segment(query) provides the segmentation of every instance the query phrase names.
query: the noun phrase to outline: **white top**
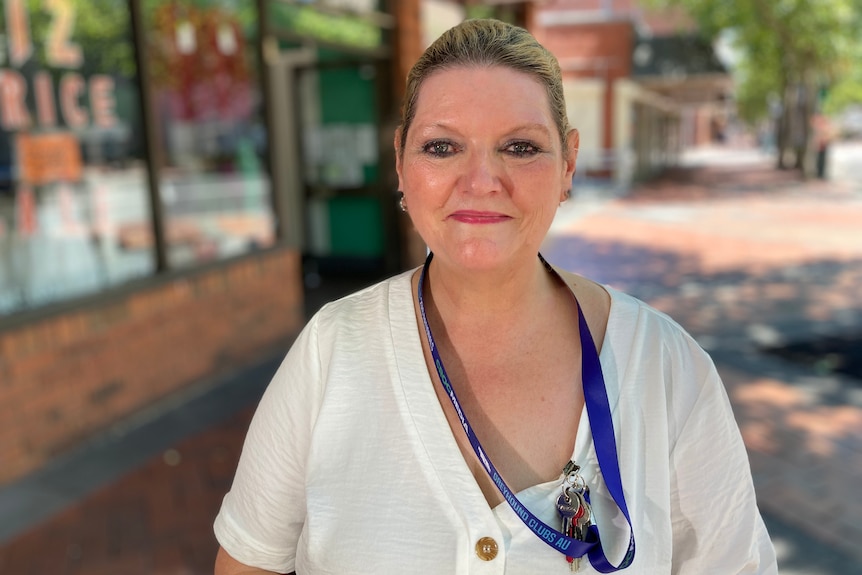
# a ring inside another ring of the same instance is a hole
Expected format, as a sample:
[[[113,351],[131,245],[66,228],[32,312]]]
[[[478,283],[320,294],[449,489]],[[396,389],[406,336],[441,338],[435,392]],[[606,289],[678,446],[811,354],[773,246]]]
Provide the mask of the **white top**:
[[[213,528],[220,544],[235,560],[264,569],[303,574],[570,574],[567,561],[528,529],[505,501],[491,510],[466,464],[439,403],[427,369],[414,313],[409,271],[323,307],[307,324],[269,385],[251,423],[231,491],[226,496]],[[777,574],[775,554],[757,508],[746,453],[722,383],[708,355],[671,319],[632,297],[608,288],[612,302],[600,358],[614,422],[623,485],[637,543],[636,558],[624,574]],[[628,527],[606,490],[597,462],[586,411],[582,413],[573,456],[591,489],[594,515],[608,559],[618,565],[628,545]],[[561,486],[559,480],[527,488],[517,496],[538,518],[555,527],[559,522],[554,505]],[[500,546],[495,559],[485,562],[475,553],[477,540],[491,536]],[[595,573],[584,557],[581,573]]]

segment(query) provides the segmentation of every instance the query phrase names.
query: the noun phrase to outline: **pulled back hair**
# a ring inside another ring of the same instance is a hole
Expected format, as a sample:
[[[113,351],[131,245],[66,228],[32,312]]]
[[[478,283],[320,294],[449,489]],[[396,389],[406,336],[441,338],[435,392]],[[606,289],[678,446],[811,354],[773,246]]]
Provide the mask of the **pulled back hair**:
[[[545,48],[525,29],[493,19],[469,19],[446,31],[428,47],[409,72],[401,114],[400,148],[403,153],[406,143],[406,137],[416,113],[416,104],[420,87],[429,76],[438,71],[450,68],[467,66],[484,67],[500,66],[528,74],[545,87],[551,112],[564,146],[566,142],[569,127],[562,85],[561,71],[556,57]]]

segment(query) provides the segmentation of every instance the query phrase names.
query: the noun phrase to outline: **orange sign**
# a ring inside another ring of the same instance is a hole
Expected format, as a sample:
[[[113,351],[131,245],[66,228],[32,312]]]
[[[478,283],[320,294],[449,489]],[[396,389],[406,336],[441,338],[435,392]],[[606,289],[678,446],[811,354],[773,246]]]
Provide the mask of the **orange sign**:
[[[22,133],[16,136],[18,167],[18,173],[20,181],[35,185],[40,185],[58,182],[74,182],[80,180],[82,176],[82,159],[78,140],[73,135],[66,133],[39,134],[35,135]]]

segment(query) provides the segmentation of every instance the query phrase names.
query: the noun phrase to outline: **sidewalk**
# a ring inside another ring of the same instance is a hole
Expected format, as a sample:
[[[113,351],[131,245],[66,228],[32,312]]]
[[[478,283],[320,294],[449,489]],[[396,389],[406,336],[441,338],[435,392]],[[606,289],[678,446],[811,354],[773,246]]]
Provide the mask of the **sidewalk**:
[[[862,278],[862,189],[833,183],[797,181],[790,173],[774,172],[769,161],[751,153],[715,150],[689,158],[693,164],[621,197],[582,194],[562,208],[543,252],[550,261],[630,292],[672,315],[713,355],[726,384],[750,454],[760,504],[779,553],[782,575],[836,575],[862,572],[862,502],[855,491],[862,478],[862,381],[835,371],[835,359],[797,364],[765,351],[773,346],[831,335],[862,337],[862,302],[857,301]],[[258,365],[218,381],[204,382],[185,401],[82,448],[33,477],[0,491],[0,574],[15,575],[54,573],[90,575],[194,575],[211,573],[216,547],[210,528],[221,498],[228,488],[253,406],[280,358],[262,358]]]
[[[862,185],[845,182],[799,181],[793,173],[772,170],[772,159],[749,151],[711,150],[689,156],[690,165],[619,199],[609,199],[582,217],[577,204],[567,207],[545,249],[549,260],[631,293],[673,316],[713,355],[727,388],[749,452],[760,505],[772,529],[781,558],[782,573],[862,573],[862,503],[857,490],[862,477],[862,374],[851,377],[838,371],[842,364],[862,356],[862,224]],[[817,360],[796,364],[767,351],[793,343],[825,340],[848,347],[850,355],[824,354]]]

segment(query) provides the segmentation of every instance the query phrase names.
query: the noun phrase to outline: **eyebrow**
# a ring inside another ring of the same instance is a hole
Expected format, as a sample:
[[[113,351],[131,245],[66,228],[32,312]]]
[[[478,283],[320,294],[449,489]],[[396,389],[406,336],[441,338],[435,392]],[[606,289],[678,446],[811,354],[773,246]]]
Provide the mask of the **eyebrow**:
[[[547,136],[553,135],[553,130],[549,129],[546,125],[539,123],[526,123],[509,128],[506,132],[506,136],[521,131],[538,131]],[[434,122],[424,126],[419,127],[416,131],[417,134],[424,134],[431,130],[438,129],[460,133],[460,132],[444,122]]]
[[[540,131],[547,135],[553,134],[553,131],[543,124],[537,123],[528,123],[522,125],[516,126],[508,131],[511,133],[521,131]]]

